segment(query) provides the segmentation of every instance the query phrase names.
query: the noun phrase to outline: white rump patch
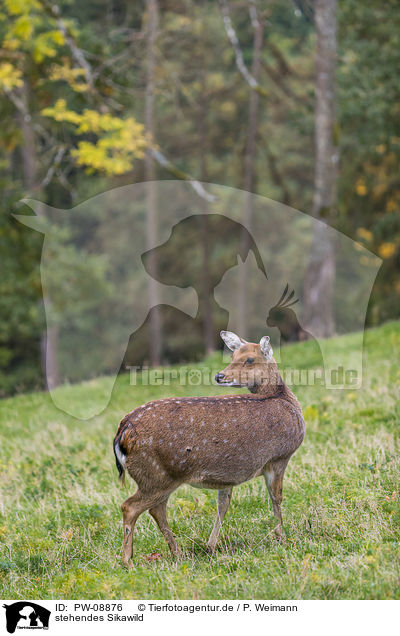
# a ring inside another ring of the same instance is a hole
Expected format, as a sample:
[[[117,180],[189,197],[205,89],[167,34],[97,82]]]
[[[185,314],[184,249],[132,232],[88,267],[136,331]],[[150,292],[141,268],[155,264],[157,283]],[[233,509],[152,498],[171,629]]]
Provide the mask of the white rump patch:
[[[115,447],[115,452],[118,459],[118,460],[124,469],[125,466],[126,460],[126,455],[123,454],[120,448],[118,443],[116,443],[114,449]]]

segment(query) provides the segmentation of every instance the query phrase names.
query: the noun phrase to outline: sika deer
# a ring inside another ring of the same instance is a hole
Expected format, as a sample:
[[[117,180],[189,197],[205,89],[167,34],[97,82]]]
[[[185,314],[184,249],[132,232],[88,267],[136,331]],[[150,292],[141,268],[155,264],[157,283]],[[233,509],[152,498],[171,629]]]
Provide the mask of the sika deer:
[[[123,564],[132,566],[132,538],[135,523],[141,513],[148,510],[157,523],[173,554],[179,557],[180,551],[166,518],[167,501],[172,492],[185,483],[198,487],[218,490],[218,513],[207,547],[210,552],[214,552],[223,520],[229,505],[233,487],[263,474],[272,501],[274,514],[278,521],[275,531],[278,539],[282,536],[282,523],[281,508],[283,475],[290,458],[303,441],[305,430],[300,404],[280,376],[268,338],[264,335],[259,344],[248,343],[232,332],[222,331],[221,337],[233,352],[232,362],[221,372],[217,373],[216,380],[222,386],[248,387],[253,395],[229,395],[218,397],[168,398],[147,403],[128,414],[121,420],[114,442],[116,463],[122,480],[126,469],[137,484],[138,490],[122,504],[123,520]]]

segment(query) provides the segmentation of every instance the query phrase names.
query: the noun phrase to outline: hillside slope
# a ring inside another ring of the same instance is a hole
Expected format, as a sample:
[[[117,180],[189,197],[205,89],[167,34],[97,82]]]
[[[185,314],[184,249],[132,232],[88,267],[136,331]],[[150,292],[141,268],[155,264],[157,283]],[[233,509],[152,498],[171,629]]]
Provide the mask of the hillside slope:
[[[134,543],[135,573],[126,572],[120,565],[121,529],[120,504],[135,488],[129,479],[128,490],[121,490],[115,468],[111,442],[120,418],[129,410],[150,399],[172,395],[220,394],[219,386],[181,386],[177,378],[168,386],[130,386],[128,375],[118,378],[110,405],[102,415],[84,423],[56,410],[48,394],[38,392],[1,401],[0,430],[0,598],[247,598],[321,598],[400,598],[398,558],[400,536],[399,471],[400,323],[390,323],[366,333],[363,389],[354,391],[328,391],[321,387],[298,387],[294,389],[303,406],[307,427],[306,440],[289,464],[284,483],[283,511],[287,542],[278,545],[273,538],[273,519],[263,480],[258,479],[237,488],[220,537],[217,552],[212,558],[203,551],[214,520],[216,492],[182,487],[172,496],[169,508],[170,523],[185,554],[183,562],[174,562],[162,537],[148,513],[139,518]],[[355,340],[353,335],[332,339],[330,344],[340,364],[341,352],[353,350]],[[309,365],[308,343],[292,346],[293,364]],[[85,385],[62,387],[76,403],[85,399]],[[193,369],[210,366],[218,370],[222,365],[217,354]],[[93,384],[102,392],[102,378]]]

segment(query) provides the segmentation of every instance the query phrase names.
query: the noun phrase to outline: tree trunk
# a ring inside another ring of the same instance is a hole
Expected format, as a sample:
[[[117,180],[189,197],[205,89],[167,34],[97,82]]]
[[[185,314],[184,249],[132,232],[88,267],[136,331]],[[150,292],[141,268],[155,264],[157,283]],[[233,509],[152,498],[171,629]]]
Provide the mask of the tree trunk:
[[[248,253],[250,246],[250,237],[252,229],[253,207],[253,194],[255,187],[255,175],[256,141],[258,123],[259,95],[257,91],[252,90],[250,94],[248,120],[248,129],[245,160],[245,176],[244,180],[245,200],[245,204],[243,216],[243,223],[246,229],[241,236],[241,254]],[[247,261],[240,267],[239,280],[238,319],[238,331],[241,337],[245,339],[249,338],[248,313],[248,295],[249,267]],[[252,75],[258,82],[260,71],[260,67],[263,36],[263,23],[261,18],[254,17],[253,22],[254,31],[253,48]]]
[[[148,268],[150,275],[148,285],[149,305],[152,309],[150,313],[150,322],[149,353],[151,366],[157,366],[161,365],[162,335],[161,315],[159,306],[160,302],[157,281],[157,264],[154,249],[157,242],[157,229],[158,225],[157,212],[157,186],[155,180],[155,168],[154,159],[148,151],[145,160],[145,175],[147,183],[146,196],[147,210],[146,225],[147,249],[151,250],[149,254]],[[147,132],[154,139],[155,129],[154,107],[155,95],[155,69],[156,61],[155,46],[158,28],[158,0],[147,0],[147,74],[145,104],[145,121]]]
[[[36,167],[37,163],[35,141],[32,120],[29,110],[29,92],[27,84],[25,82],[19,91],[22,108],[18,113],[23,141],[22,152],[23,182],[24,183],[25,195],[32,192],[35,187],[37,178],[37,172]],[[47,325],[46,332],[42,334],[40,347],[42,367],[46,378],[48,390],[51,390],[60,384],[60,379],[58,358],[59,328],[57,324],[52,324],[52,320],[50,314],[50,300],[45,297],[45,290],[43,290],[43,302],[46,306]],[[40,207],[36,207],[36,214],[40,217]]]
[[[315,0],[315,18],[317,42],[316,49],[316,71],[315,90],[316,94],[315,117],[315,174],[313,208],[313,213],[316,218],[332,222],[336,214],[337,198],[338,152],[336,136],[335,77],[337,51],[336,28],[336,0]],[[336,269],[335,246],[328,228],[318,222],[315,228],[305,280],[304,295],[305,308],[304,319],[307,328],[315,337],[328,337],[334,334],[333,295]]]
[[[202,315],[204,348],[206,355],[211,354],[215,349],[214,323],[211,298],[212,290],[210,285],[209,256],[208,239],[209,241],[209,221],[207,213],[208,202],[202,198],[201,202],[203,215],[201,219],[201,237],[200,235],[202,254],[202,272],[200,304],[199,309]],[[201,99],[200,103],[199,120],[199,143],[200,159],[201,163],[200,168],[200,178],[203,183],[207,178],[207,166],[206,162],[207,142],[207,129],[206,114],[207,104],[205,99]],[[203,93],[203,97],[206,89],[204,72],[202,73]]]

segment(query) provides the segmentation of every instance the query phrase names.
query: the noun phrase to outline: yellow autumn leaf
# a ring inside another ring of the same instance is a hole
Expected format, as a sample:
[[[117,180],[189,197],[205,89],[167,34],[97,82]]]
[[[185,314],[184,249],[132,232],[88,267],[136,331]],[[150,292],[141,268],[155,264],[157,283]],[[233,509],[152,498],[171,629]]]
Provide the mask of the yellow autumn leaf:
[[[37,9],[40,8],[40,3],[36,0],[5,0],[5,5],[9,14],[12,15],[22,15],[28,13],[33,9]]]
[[[365,228],[364,228],[361,227],[357,229],[357,235],[362,239],[366,240],[367,242],[371,242],[373,238],[373,233]]]
[[[66,100],[60,98],[55,103],[54,107],[47,107],[41,111],[42,115],[46,116],[51,117],[56,121],[61,122],[66,122],[75,124],[79,124],[81,120],[81,115],[73,111],[67,109]]]
[[[384,242],[379,246],[378,251],[379,255],[384,259],[388,259],[392,257],[396,251],[396,244],[392,242]]]
[[[69,64],[69,60],[65,60],[62,66],[54,64],[49,71],[49,79],[53,81],[64,81],[68,83],[71,88],[77,92],[83,92],[88,89],[88,85],[85,81],[85,69],[81,68],[71,68]]]
[[[80,125],[78,129],[78,133],[92,132],[97,133],[101,131],[107,132],[120,129],[123,127],[123,120],[107,113],[105,114],[99,114],[97,111],[86,109],[82,113]]]
[[[22,72],[18,69],[12,66],[12,64],[8,62],[0,63],[0,87],[6,90],[10,90],[23,84],[22,76]]]
[[[19,17],[15,22],[12,31],[14,36],[18,38],[23,41],[27,40],[31,37],[33,30],[33,25],[32,21],[28,15],[24,14]]]
[[[67,122],[77,126],[76,134],[95,133],[98,137],[97,142],[79,140],[77,147],[71,151],[71,155],[79,166],[85,167],[88,174],[96,171],[103,172],[109,176],[123,174],[130,170],[134,159],[143,157],[147,143],[144,132],[144,126],[131,117],[124,120],[109,113],[99,113],[95,110],[85,109],[80,113],[67,109],[66,100],[58,99],[54,106],[43,109],[42,114],[53,118],[57,121]]]
[[[56,29],[57,30],[48,31],[47,34],[52,40],[55,44],[57,44],[61,46],[65,43],[65,39],[64,35],[60,30]]]
[[[365,196],[367,192],[367,189],[365,183],[363,179],[358,179],[357,183],[356,181],[355,189],[358,195],[361,196]]]
[[[20,43],[17,38],[7,36],[2,43],[2,48],[9,51],[13,51],[18,49],[20,45]]]
[[[45,58],[54,57],[57,53],[57,47],[64,45],[64,35],[58,30],[51,30],[37,36],[34,41],[33,52],[34,61],[41,63]]]

